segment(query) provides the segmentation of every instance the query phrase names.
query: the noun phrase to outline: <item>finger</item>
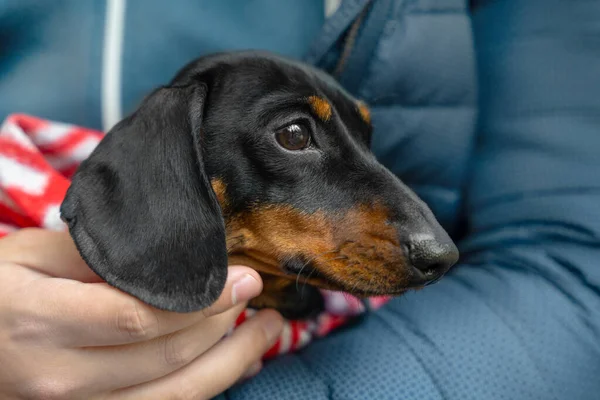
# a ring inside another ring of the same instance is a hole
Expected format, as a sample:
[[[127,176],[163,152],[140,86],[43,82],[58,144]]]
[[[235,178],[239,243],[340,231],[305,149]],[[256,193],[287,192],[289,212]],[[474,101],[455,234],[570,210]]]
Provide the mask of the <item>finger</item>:
[[[110,399],[121,400],[137,399],[142,398],[150,400],[176,397],[183,399],[210,399],[233,385],[270,348],[279,336],[282,328],[282,318],[275,310],[265,310],[258,313],[235,330],[231,336],[224,339],[188,366],[157,380],[115,392]]]
[[[158,310],[104,283],[86,284],[66,279],[37,279],[20,289],[21,301],[12,302],[11,314],[19,317],[18,324],[29,321],[37,330],[27,333],[37,340],[41,335],[64,347],[85,347],[119,345],[150,340],[188,327],[208,317],[222,312],[232,307],[235,302],[242,303],[259,294],[262,289],[262,282],[258,273],[248,267],[230,267],[225,288],[220,297],[211,307],[194,313],[181,314]]]
[[[27,228],[15,232],[5,237],[0,240],[0,260],[18,264],[51,276],[76,280],[84,282],[99,282],[103,280],[90,269],[80,256],[73,241],[67,232],[60,232],[34,228]]]
[[[157,379],[186,366],[199,356],[217,343],[233,326],[238,315],[243,311],[245,304],[239,304],[231,309],[175,333],[159,337],[150,341],[122,346],[98,347],[83,349],[79,350],[78,368],[76,373],[80,380],[94,382],[94,387],[89,388],[93,391],[104,392],[135,385]]]
[[[70,236],[64,232],[57,232],[34,228],[28,228],[16,232],[0,240],[0,260],[24,266],[52,276],[87,282],[98,282],[102,279],[90,270],[81,258]],[[235,279],[235,291],[231,291],[232,287],[227,287],[220,297],[214,304],[202,311],[204,316],[214,315],[229,308],[238,301],[246,301],[257,295],[256,290],[262,291],[262,281],[257,273],[251,269],[242,267],[230,266],[229,271],[232,279]],[[244,273],[248,274],[243,282],[237,282]],[[257,289],[256,280],[261,287]]]

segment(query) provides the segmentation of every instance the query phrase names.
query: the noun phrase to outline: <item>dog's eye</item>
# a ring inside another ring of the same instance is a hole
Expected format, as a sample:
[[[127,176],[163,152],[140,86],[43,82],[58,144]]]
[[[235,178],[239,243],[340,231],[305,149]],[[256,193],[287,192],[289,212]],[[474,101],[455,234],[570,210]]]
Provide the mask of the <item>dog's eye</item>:
[[[295,123],[285,127],[281,129],[276,132],[276,139],[279,144],[286,149],[295,151],[305,149],[310,143],[310,133],[307,127],[301,124]]]

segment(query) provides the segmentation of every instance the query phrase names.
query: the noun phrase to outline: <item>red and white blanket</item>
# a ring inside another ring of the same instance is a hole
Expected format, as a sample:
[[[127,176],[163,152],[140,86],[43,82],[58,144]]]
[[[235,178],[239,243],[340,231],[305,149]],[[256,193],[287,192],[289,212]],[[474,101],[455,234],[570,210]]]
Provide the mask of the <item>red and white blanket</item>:
[[[28,227],[40,227],[53,230],[67,230],[59,215],[59,208],[73,175],[81,161],[87,158],[105,134],[101,132],[73,125],[55,122],[20,114],[8,116],[0,128],[0,238],[18,229]],[[347,322],[350,318],[366,311],[365,306],[371,309],[379,308],[388,301],[387,297],[372,298],[363,304],[354,297],[342,293],[323,291],[327,310],[312,320],[294,320],[286,321],[282,335],[274,346],[265,354],[264,358],[269,358],[299,349],[307,344],[314,338],[323,336]],[[253,309],[246,309],[238,318],[234,326],[238,326],[255,313]]]

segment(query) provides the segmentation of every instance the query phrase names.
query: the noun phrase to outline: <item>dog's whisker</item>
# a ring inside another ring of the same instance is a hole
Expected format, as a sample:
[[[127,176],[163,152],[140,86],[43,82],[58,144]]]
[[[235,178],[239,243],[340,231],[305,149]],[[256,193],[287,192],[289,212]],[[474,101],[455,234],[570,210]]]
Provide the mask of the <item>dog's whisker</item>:
[[[358,285],[359,284],[359,280],[356,280],[350,292],[350,293],[354,292],[354,291]]]
[[[372,275],[370,280],[369,281],[369,288],[370,288],[374,287],[371,285],[373,285],[373,281],[375,277],[376,276]]]
[[[308,281],[317,270],[313,265],[312,269],[304,281],[303,284],[301,291],[303,294],[304,288],[305,288]],[[296,284],[296,288],[298,291],[298,280],[300,273],[310,262],[309,260],[302,268],[299,273],[297,277]],[[328,252],[324,252],[316,256],[318,257],[315,258],[321,257],[324,255],[332,253],[336,251],[330,251]],[[343,259],[347,259],[347,257],[345,256],[334,258],[330,260]]]
[[[235,247],[244,242],[244,237],[245,236],[241,235],[229,239],[229,240],[227,244],[227,251],[229,251],[233,249]]]
[[[306,279],[303,283],[302,290],[301,288],[301,292],[302,294],[306,286],[307,282],[311,277],[312,275],[316,270],[317,269],[313,267],[312,271],[311,271]]]
[[[297,274],[296,281],[296,290],[299,291],[299,287],[298,287],[301,274],[303,270],[312,260],[309,260],[303,265]],[[313,266],[313,268],[306,279],[304,280],[303,285],[301,291],[301,297],[303,294],[303,292],[307,282],[315,271],[316,270]],[[336,253],[337,253],[337,250],[330,250],[332,251],[323,252],[319,254],[318,254],[313,258],[319,258],[329,254]],[[334,260],[336,259],[338,258],[334,258]],[[346,256],[341,256],[344,257]]]
[[[311,261],[307,261],[301,268],[298,272],[297,275],[295,285],[296,283],[296,289],[297,293],[299,290],[299,286],[298,288],[299,282],[299,281],[301,274],[303,270],[310,262]],[[302,291],[301,293],[301,298],[302,296]]]
[[[305,289],[306,285],[308,281],[311,277],[317,270],[313,265],[313,268],[304,281],[303,284],[301,291],[301,293],[303,293]],[[324,255],[332,253],[330,250],[329,252],[325,252],[320,255],[319,256],[319,257]],[[345,256],[341,256],[344,257],[347,259],[347,257]]]
[[[325,255],[339,253],[339,248],[337,248],[335,249],[330,251],[324,252],[318,255],[317,257],[320,257]]]
[[[229,242],[233,242],[236,243],[242,241],[243,241],[243,236],[236,236],[238,237],[233,237],[228,240]]]

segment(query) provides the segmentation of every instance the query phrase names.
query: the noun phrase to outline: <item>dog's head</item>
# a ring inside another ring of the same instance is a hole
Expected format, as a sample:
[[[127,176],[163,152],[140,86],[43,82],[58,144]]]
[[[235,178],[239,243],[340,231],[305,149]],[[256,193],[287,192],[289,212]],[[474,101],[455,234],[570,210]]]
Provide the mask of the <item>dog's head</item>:
[[[169,85],[156,90],[145,99],[138,110],[115,126],[77,172],[60,211],[84,259],[107,282],[160,309],[182,312],[198,310],[212,303],[223,290],[228,263],[241,262],[267,274],[300,279],[318,287],[349,292],[358,295],[397,294],[439,279],[457,260],[458,250],[424,203],[369,152],[371,124],[368,108],[348,94],[326,74],[308,66],[268,54],[255,52],[237,52],[206,56],[184,67]]]

